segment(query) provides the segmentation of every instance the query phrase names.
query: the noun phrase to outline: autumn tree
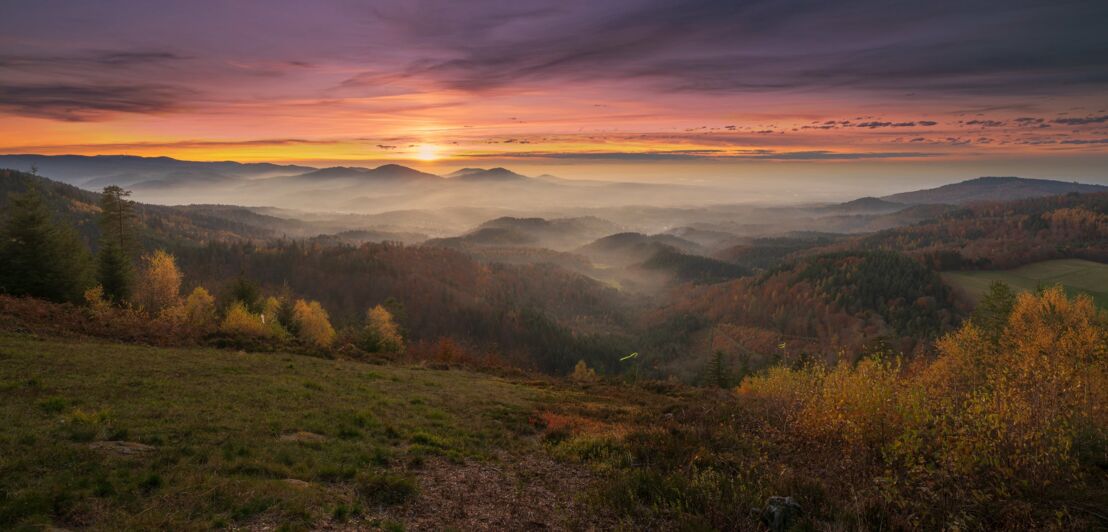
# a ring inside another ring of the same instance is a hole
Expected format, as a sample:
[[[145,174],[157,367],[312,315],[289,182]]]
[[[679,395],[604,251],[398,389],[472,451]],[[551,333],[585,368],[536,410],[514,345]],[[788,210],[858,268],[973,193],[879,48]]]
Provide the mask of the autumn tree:
[[[163,250],[158,250],[142,257],[142,265],[136,289],[135,301],[152,314],[156,314],[178,303],[182,276],[176,264],[175,257]]]
[[[328,314],[317,301],[296,300],[293,309],[293,320],[296,324],[297,333],[298,337],[312,345],[324,348],[328,347],[333,343],[336,333],[329,320]]]
[[[186,321],[190,326],[197,328],[205,328],[215,320],[215,299],[205,288],[198,286],[189,294],[185,300],[184,307],[184,313]]]
[[[403,348],[403,339],[398,326],[394,320],[392,315],[384,306],[378,305],[367,311],[365,328],[362,336],[361,347],[370,352],[400,352]]]
[[[21,194],[12,194],[0,230],[0,291],[19,296],[28,296],[57,301],[80,302],[84,290],[88,287],[89,254],[72,229],[54,222],[40,194],[33,189]]]
[[[128,299],[131,294],[134,275],[132,261],[135,245],[133,222],[135,217],[133,210],[133,202],[127,199],[131,193],[115,185],[104,188],[100,202],[101,211],[100,218],[101,236],[97,272],[98,281],[103,288],[105,297],[114,303],[120,304]]]
[[[250,312],[242,301],[234,301],[228,309],[223,320],[220,325],[220,332],[234,336],[253,337],[265,336],[266,329],[259,316]]]

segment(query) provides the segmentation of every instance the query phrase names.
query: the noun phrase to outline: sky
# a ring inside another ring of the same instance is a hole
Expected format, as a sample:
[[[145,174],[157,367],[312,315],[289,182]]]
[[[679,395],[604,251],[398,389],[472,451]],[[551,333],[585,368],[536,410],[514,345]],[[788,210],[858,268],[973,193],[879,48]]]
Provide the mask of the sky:
[[[1108,2],[1098,1],[691,0],[403,1],[114,1],[0,0],[0,153],[163,155],[182,159],[368,166],[395,162],[431,171],[502,165],[525,173],[622,180],[751,183],[793,179],[865,186],[893,181],[930,184],[983,175],[1017,175],[1108,183]]]

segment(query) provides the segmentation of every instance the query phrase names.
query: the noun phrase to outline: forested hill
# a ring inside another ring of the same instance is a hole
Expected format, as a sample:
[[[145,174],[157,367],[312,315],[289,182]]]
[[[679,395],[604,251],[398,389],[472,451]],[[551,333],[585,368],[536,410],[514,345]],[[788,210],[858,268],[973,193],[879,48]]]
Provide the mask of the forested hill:
[[[242,207],[224,206],[220,210],[183,207],[174,207],[135,203],[140,242],[147,248],[197,245],[211,241],[222,241],[277,238],[282,234],[273,229],[236,220],[254,213]],[[38,190],[51,210],[62,220],[73,225],[87,244],[95,247],[100,235],[97,220],[100,194],[32,174],[8,169],[0,169],[0,207],[7,205],[10,193],[22,193],[33,187]]]
[[[991,201],[1006,201],[1074,193],[1097,193],[1108,192],[1108,186],[1042,179],[1032,179],[1016,177],[981,177],[935,188],[895,194],[880,199],[887,201],[905,204],[964,204]]]
[[[694,354],[719,351],[737,360],[741,368],[751,372],[781,359],[795,357],[834,360],[843,353],[862,354],[878,348],[891,353],[911,353],[926,350],[931,340],[956,325],[962,313],[938,274],[916,260],[894,252],[866,251],[823,254],[795,259],[757,276],[709,285],[685,287],[673,293],[669,302],[647,315],[645,328],[664,336],[689,338]],[[680,372],[680,364],[671,363],[669,369]],[[679,357],[676,347],[671,356]]]
[[[595,367],[613,367],[617,355],[629,347],[631,299],[591,279],[551,265],[519,265],[483,264],[458,251],[436,247],[410,247],[397,244],[363,244],[359,246],[321,246],[309,243],[278,241],[263,245],[255,243],[213,243],[204,247],[179,250],[177,259],[190,281],[219,288],[243,273],[267,292],[289,291],[320,301],[338,325],[362,321],[367,305],[395,301],[397,318],[411,342],[433,342],[445,337],[472,347],[478,352],[497,352],[518,365],[563,374],[582,358]]]
[[[813,254],[846,250],[892,250],[917,257],[940,270],[985,268],[1004,269],[1042,260],[1061,258],[1081,258],[1108,263],[1108,192],[1091,194],[1071,194],[1006,202],[996,202],[971,205],[918,224],[887,230],[809,250],[803,253]]]

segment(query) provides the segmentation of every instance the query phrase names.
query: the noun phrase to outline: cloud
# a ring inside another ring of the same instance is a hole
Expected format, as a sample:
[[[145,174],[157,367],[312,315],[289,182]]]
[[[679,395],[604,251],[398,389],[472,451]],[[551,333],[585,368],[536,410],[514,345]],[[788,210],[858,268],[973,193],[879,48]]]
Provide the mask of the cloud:
[[[1054,123],[1066,125],[1083,125],[1103,123],[1108,122],[1108,115],[1102,115],[1100,116],[1077,117],[1069,118],[1058,118],[1053,120]]]
[[[162,50],[107,50],[109,51],[90,52],[68,55],[50,54],[46,55],[16,54],[0,55],[0,68],[28,71],[47,70],[55,72],[76,69],[101,68],[124,69],[143,66],[168,64],[187,60],[191,58],[175,53]]]
[[[818,150],[787,152],[765,149],[750,150],[737,152],[721,150],[704,149],[706,150],[676,150],[633,152],[509,152],[461,154],[462,157],[477,159],[533,159],[634,162],[666,161],[727,160],[767,160],[790,161],[847,160],[920,158],[931,157],[937,154],[921,152],[834,152],[826,150]]]
[[[0,84],[0,110],[19,115],[68,121],[94,121],[109,113],[161,114],[178,110],[181,101],[191,92],[183,89],[160,85],[120,85],[110,86],[65,84],[19,85]]]
[[[891,127],[914,127],[918,124],[915,122],[884,122],[872,121],[870,122],[865,122],[854,125],[855,127],[872,129],[876,128]]]
[[[1077,139],[1063,140],[1059,142],[1060,144],[1081,145],[1089,145],[1108,144],[1108,138],[1103,138],[1101,139]]]
[[[32,145],[2,148],[4,152],[11,153],[46,151],[56,152],[65,150],[74,151],[85,151],[94,150],[102,153],[125,152],[137,149],[172,149],[248,147],[271,146],[314,145],[330,145],[342,143],[342,140],[321,140],[290,138],[277,138],[273,139],[225,140],[185,140],[169,142],[90,143],[84,144]]]
[[[967,121],[963,124],[970,126],[993,127],[999,127],[1007,124],[1006,122],[997,120],[988,120],[977,119],[973,120]]]

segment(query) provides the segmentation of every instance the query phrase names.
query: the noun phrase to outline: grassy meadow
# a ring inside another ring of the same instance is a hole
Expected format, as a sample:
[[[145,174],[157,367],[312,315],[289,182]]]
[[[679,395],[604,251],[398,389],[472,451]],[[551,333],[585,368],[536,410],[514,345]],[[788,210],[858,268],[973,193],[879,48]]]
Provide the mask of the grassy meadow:
[[[1080,293],[1089,294],[1101,308],[1108,308],[1108,264],[1104,264],[1080,259],[1060,259],[1039,262],[1009,270],[944,272],[943,276],[946,281],[962,289],[975,300],[979,299],[988,289],[991,283],[999,281],[1007,284],[1018,291],[1034,291],[1041,287],[1049,287],[1060,283],[1071,297]]]
[[[123,529],[251,527],[273,522],[300,529],[324,519],[364,518],[363,525],[392,526],[387,509],[418,497],[420,470],[437,463],[496,462],[513,453],[534,451],[530,416],[537,402],[553,395],[543,383],[521,384],[483,374],[373,365],[300,356],[197,349],[165,349],[109,343],[39,339],[27,336],[0,335],[0,439],[0,528],[45,525]]]

